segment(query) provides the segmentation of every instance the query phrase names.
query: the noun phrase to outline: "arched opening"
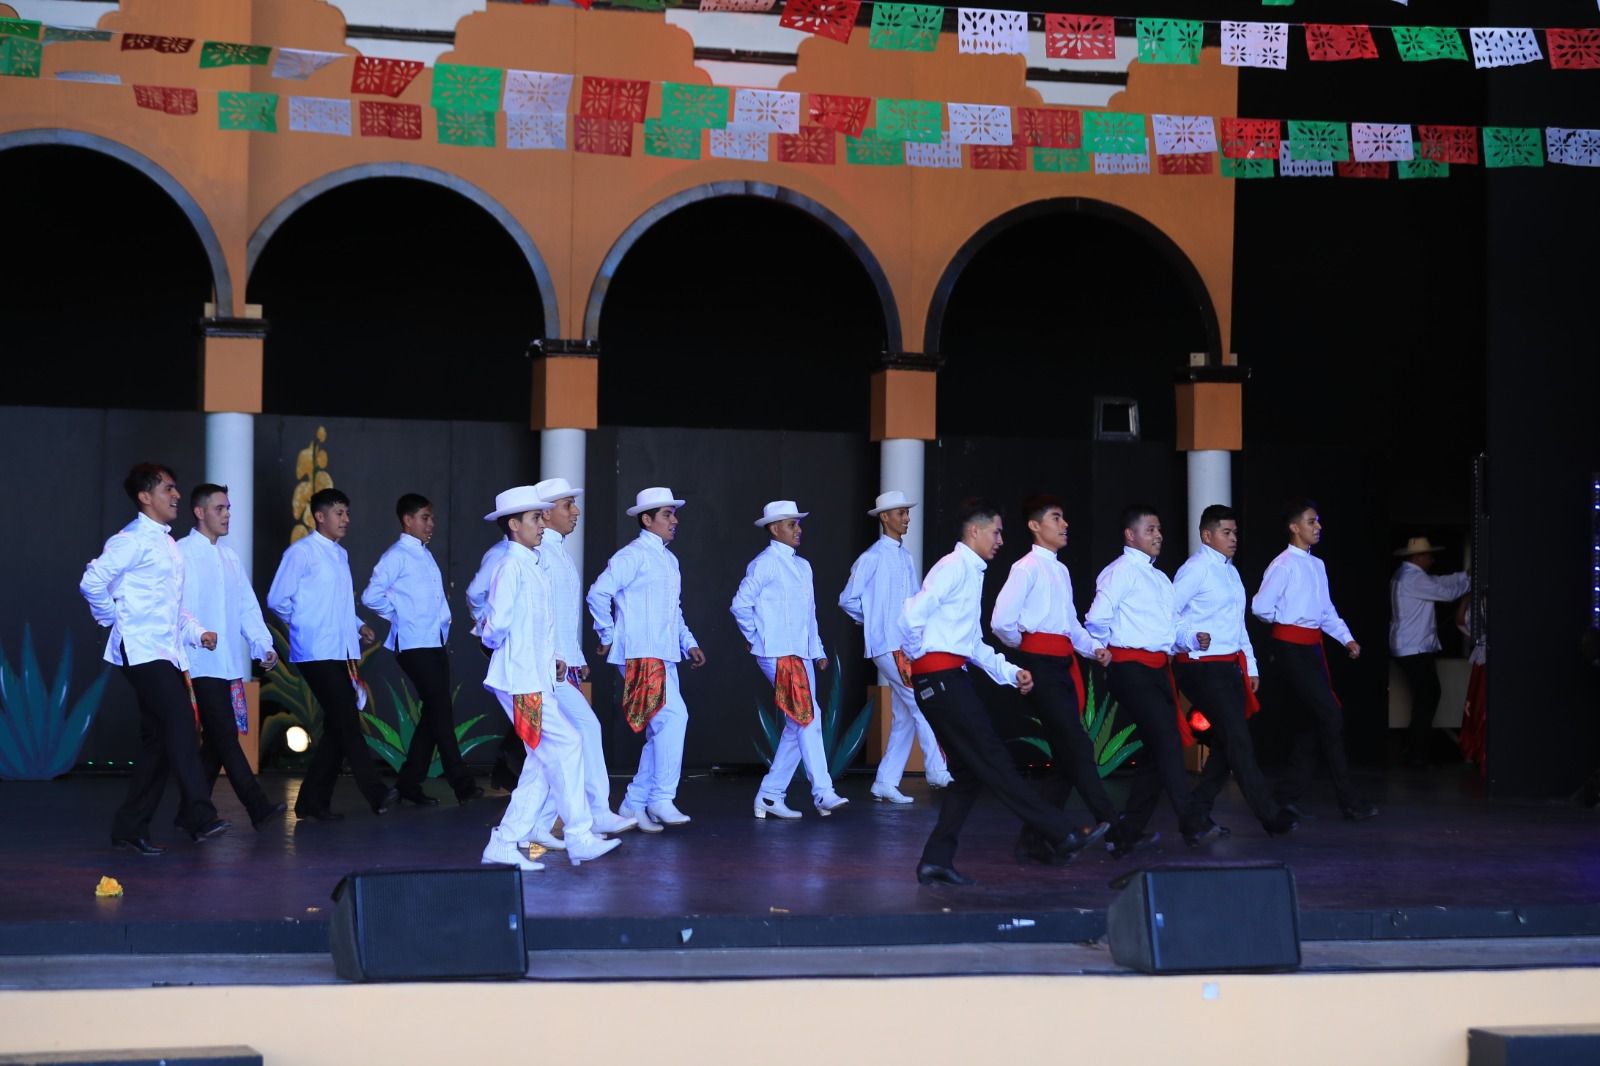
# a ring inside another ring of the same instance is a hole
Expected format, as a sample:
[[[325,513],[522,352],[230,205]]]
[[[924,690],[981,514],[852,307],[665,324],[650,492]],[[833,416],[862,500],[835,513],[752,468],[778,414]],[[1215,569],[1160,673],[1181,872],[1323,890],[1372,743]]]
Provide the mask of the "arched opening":
[[[871,253],[835,215],[810,200],[774,186],[730,182],[730,188],[706,187],[678,195],[635,222],[614,247],[593,287],[587,321],[601,342],[599,420],[611,425],[866,431],[869,411],[868,379],[881,352],[899,344],[898,320],[885,277]]]
[[[8,271],[0,292],[0,316],[4,317],[9,371],[3,401],[11,404],[180,410],[198,408],[199,321],[216,288],[227,291],[227,278],[212,232],[191,198],[168,176],[143,156],[97,137],[69,143],[63,131],[31,131],[34,137],[0,136],[0,185],[13,209],[7,214]]]
[[[940,375],[938,420],[941,434],[1003,434],[1085,440],[1093,438],[1096,396],[1123,397],[1138,400],[1142,437],[1170,443],[1175,435],[1174,378],[1192,352],[1215,352],[1219,347],[1217,319],[1198,272],[1172,241],[1142,218],[1110,205],[1080,198],[1034,203],[996,219],[971,238],[947,268],[928,316],[928,347],[947,359]]]
[[[553,307],[553,293],[542,265],[520,228],[510,232],[489,201],[483,201],[428,174],[385,173],[374,176],[341,172],[294,196],[269,215],[251,239],[248,301],[260,304],[270,325],[265,345],[264,406],[276,413],[412,418],[526,421],[530,396],[529,341],[546,335],[547,307]]]

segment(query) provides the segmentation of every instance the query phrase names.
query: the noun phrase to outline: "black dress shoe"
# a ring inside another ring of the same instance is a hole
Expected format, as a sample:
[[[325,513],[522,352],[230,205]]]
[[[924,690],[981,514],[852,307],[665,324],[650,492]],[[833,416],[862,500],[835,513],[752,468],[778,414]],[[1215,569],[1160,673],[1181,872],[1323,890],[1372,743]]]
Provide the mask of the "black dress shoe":
[[[959,886],[975,884],[975,880],[960,873],[953,868],[930,863],[922,863],[917,866],[916,875],[919,884],[940,883]]]
[[[1364,800],[1358,800],[1341,807],[1341,813],[1345,820],[1352,821],[1363,821],[1377,816],[1379,812],[1377,807]]]
[[[438,799],[428,794],[419,787],[418,789],[396,790],[399,801],[410,803],[416,806],[438,806]]]
[[[197,842],[207,840],[224,834],[232,828],[232,823],[225,819],[217,818],[190,832],[192,839]]]
[[[397,805],[401,797],[398,789],[390,787],[380,800],[372,806],[373,813],[377,815],[384,815],[392,808]]]
[[[1298,819],[1289,807],[1283,807],[1274,816],[1263,821],[1263,827],[1269,836],[1286,835],[1295,829],[1298,824]]]
[[[1107,836],[1106,849],[1114,858],[1122,858],[1139,851],[1147,850],[1160,842],[1160,832],[1153,832],[1140,833],[1136,838],[1114,837]]]
[[[252,815],[251,820],[253,828],[259,830],[269,823],[285,814],[288,808],[286,803],[278,802],[269,806],[260,812]]]
[[[165,853],[166,848],[156,844],[145,837],[112,838],[112,844],[115,848],[134,851],[141,855],[148,856],[157,856]]]
[[[1206,824],[1196,829],[1183,831],[1185,843],[1190,847],[1197,847],[1205,843],[1225,838],[1231,835],[1231,831],[1226,827],[1220,825],[1208,819]]]
[[[303,821],[338,822],[344,820],[344,815],[325,808],[318,810],[307,810],[303,811],[296,809],[295,814],[297,819]]]
[[[474,784],[469,790],[458,792],[457,795],[458,804],[465,804],[475,799],[481,798],[485,794],[485,790],[480,786]]]

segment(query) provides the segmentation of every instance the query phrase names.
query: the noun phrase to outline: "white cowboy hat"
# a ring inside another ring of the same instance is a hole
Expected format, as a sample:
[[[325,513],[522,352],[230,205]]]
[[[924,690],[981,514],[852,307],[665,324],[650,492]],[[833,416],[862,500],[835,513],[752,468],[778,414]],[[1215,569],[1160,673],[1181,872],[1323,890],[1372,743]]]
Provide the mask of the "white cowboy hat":
[[[540,481],[532,487],[540,498],[553,504],[561,499],[580,496],[585,491],[581,488],[573,488],[565,478],[557,477]]]
[[[543,499],[532,485],[524,485],[515,487],[496,494],[494,511],[484,516],[486,521],[495,521],[503,517],[518,515],[531,511],[548,509],[551,503]]]
[[[626,510],[627,516],[636,516],[645,511],[667,506],[678,508],[684,506],[686,500],[674,498],[671,489],[667,487],[649,487],[637,493],[635,506]]]
[[[799,512],[796,502],[791,500],[778,500],[769,502],[764,505],[762,517],[753,524],[758,527],[765,527],[775,522],[787,519],[802,519],[808,516],[810,512]]]
[[[1393,553],[1395,557],[1406,557],[1419,554],[1438,552],[1444,550],[1441,546],[1435,545],[1426,537],[1410,537],[1407,542],[1405,547]]]
[[[908,500],[903,492],[894,490],[877,495],[875,507],[867,512],[871,516],[876,516],[885,511],[901,508],[909,508],[917,505],[913,502]]]

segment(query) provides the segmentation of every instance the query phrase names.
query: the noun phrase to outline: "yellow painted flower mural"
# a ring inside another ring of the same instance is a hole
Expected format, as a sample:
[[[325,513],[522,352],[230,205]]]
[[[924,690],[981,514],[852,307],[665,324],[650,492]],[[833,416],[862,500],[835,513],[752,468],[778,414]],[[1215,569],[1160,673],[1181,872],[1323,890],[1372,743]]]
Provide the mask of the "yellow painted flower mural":
[[[298,453],[296,463],[296,475],[299,480],[294,490],[292,498],[292,511],[296,524],[291,533],[291,543],[296,542],[314,529],[314,519],[309,505],[311,497],[318,491],[333,487],[334,482],[327,470],[328,454],[324,446],[327,436],[325,428],[319,425],[312,441]]]

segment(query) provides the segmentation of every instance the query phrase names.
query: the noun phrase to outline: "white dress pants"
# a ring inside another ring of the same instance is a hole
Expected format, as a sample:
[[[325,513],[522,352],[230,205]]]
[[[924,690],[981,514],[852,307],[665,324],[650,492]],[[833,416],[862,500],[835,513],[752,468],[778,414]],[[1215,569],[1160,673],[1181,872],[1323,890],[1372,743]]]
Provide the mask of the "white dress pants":
[[[610,783],[605,760],[599,720],[578,687],[564,680],[557,684],[555,696],[564,717],[576,726],[580,739],[580,771],[585,799],[591,814],[596,817],[610,813]],[[541,777],[534,785],[539,802],[539,813],[536,820],[537,828],[548,835],[559,813],[547,781]]]
[[[885,682],[890,686],[892,718],[889,736],[876,775],[876,784],[898,787],[903,775],[914,737],[921,748],[926,774],[936,777],[948,772],[947,765],[931,727],[917,706],[911,689],[902,681],[892,652],[873,658]]]
[[[804,764],[814,800],[818,800],[833,791],[822,735],[822,715],[816,700],[816,679],[813,662],[806,661],[805,666],[812,693],[813,717],[808,725],[802,727],[784,715],[784,728],[768,774],[764,778],[760,787],[760,795],[775,800],[783,800],[799,764]],[[776,657],[758,657],[757,662],[769,685],[775,682]]]
[[[546,784],[564,824],[565,839],[570,842],[592,838],[592,819],[584,794],[578,730],[551,695],[547,693],[542,708],[540,744],[529,750],[517,785],[499,824],[502,839],[514,841],[526,840],[533,831],[543,800],[543,790],[537,786],[541,781]],[[511,694],[490,688],[510,718],[514,719]]]
[[[645,726],[646,743],[641,754],[638,772],[627,788],[625,805],[636,810],[644,810],[649,804],[670,802],[675,799],[681,774],[688,711],[680,693],[678,677],[678,663],[665,663],[665,691],[663,705]]]

